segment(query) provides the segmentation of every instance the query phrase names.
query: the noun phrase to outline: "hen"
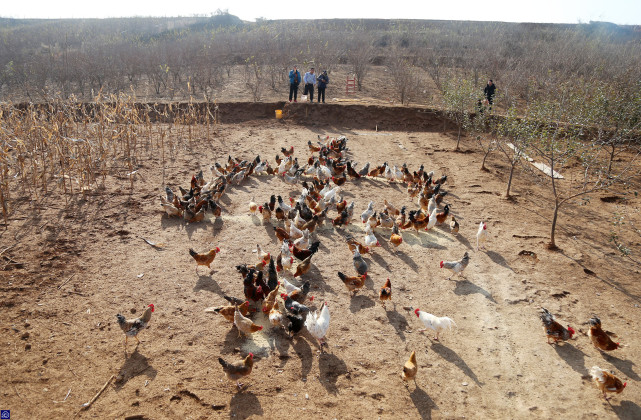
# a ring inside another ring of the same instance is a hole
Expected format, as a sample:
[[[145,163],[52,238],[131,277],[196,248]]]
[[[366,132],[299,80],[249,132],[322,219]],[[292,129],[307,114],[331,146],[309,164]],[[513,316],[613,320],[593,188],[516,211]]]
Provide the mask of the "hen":
[[[402,375],[402,380],[407,381],[414,379],[417,373],[418,367],[416,359],[415,351],[412,352],[408,360],[405,364],[403,368]]]
[[[601,327],[601,320],[595,315],[589,320],[590,328],[588,334],[594,346],[598,349],[602,351],[611,351],[620,348],[620,344],[613,341],[610,337]]]
[[[263,326],[257,325],[253,323],[250,319],[243,316],[237,306],[234,315],[234,322],[239,332],[239,336],[240,338],[241,332],[245,334],[250,334],[254,333],[263,329]]]
[[[356,270],[359,275],[367,277],[368,268],[368,265],[362,257],[359,251],[358,246],[354,251],[353,259],[353,263]]]
[[[308,314],[305,321],[305,325],[311,335],[319,341],[320,348],[322,354],[325,343],[324,338],[328,330],[330,322],[330,315],[327,302],[324,302],[321,309],[320,314],[316,311],[313,313]]]
[[[211,264],[214,260],[216,256],[221,250],[217,247],[213,249],[206,253],[200,254],[190,248],[189,251],[190,254],[197,263],[196,269],[196,273],[198,273],[198,267],[202,265],[207,266],[209,269]]]
[[[116,315],[118,324],[123,332],[124,332],[126,337],[125,344],[125,349],[128,342],[128,337],[132,336],[136,338],[138,345],[140,342],[137,337],[138,333],[142,330],[148,327],[151,317],[152,312],[154,312],[155,308],[153,304],[149,304],[143,313],[141,317],[133,319],[127,320],[123,315],[119,314]]]
[[[234,323],[234,317],[236,306],[232,305],[228,305],[226,306],[212,307],[205,309],[205,312],[212,312],[221,315],[230,322]],[[239,307],[242,314],[246,316],[249,312],[249,302],[245,300]]]
[[[419,330],[420,333],[429,329],[433,330],[436,334],[434,340],[439,341],[439,333],[446,329],[451,329],[452,325],[456,326],[455,321],[448,317],[438,317],[423,311],[420,311],[418,308],[414,311],[416,315],[426,328]]]
[[[462,273],[469,263],[470,257],[466,251],[462,259],[458,261],[440,261],[440,268],[445,268],[450,270],[454,273],[447,279],[449,280],[456,274]]]
[[[541,308],[542,312],[540,318],[542,322],[546,333],[548,345],[553,343],[550,343],[550,339],[553,339],[556,344],[559,340],[566,341],[572,338],[575,333],[574,329],[568,325],[567,329],[565,328],[556,321],[554,316],[545,308]]]
[[[343,272],[338,272],[338,275],[350,292],[351,293],[353,292],[354,296],[358,291],[358,290],[364,286],[365,281],[367,277],[366,275],[354,276],[346,276]]]
[[[253,365],[253,353],[249,353],[243,361],[236,362],[232,363],[227,362],[219,356],[218,360],[222,367],[227,379],[236,381],[236,384],[239,390],[242,388],[243,384],[238,381],[244,377],[249,375],[252,371]]]
[[[590,374],[597,386],[602,392],[605,399],[607,400],[610,398],[606,396],[606,392],[610,392],[621,393],[626,386],[627,386],[627,382],[624,383],[618,378],[611,373],[605,371],[597,366],[593,366],[590,371]]]
[[[383,287],[380,288],[379,293],[379,298],[382,303],[382,304],[385,309],[385,301],[387,300],[391,300],[392,296],[392,292],[391,283],[389,277]]]
[[[450,224],[450,229],[451,233],[455,235],[458,234],[460,226],[459,227],[459,223],[453,215]]]

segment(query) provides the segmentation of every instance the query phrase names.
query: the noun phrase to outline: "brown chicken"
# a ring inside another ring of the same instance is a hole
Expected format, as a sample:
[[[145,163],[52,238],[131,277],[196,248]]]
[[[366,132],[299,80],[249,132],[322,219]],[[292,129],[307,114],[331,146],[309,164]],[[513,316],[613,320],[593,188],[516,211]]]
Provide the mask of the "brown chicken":
[[[118,324],[123,332],[124,332],[126,337],[125,344],[125,350],[127,345],[129,336],[132,336],[136,338],[138,345],[140,342],[137,337],[138,333],[143,329],[147,328],[151,317],[152,312],[154,312],[155,308],[153,304],[149,304],[143,313],[142,317],[127,320],[123,315],[119,314],[116,315]]]
[[[233,323],[234,321],[235,306],[231,305],[225,306],[213,307],[205,309],[205,312],[212,312],[223,316],[228,321]],[[249,302],[245,301],[239,306],[240,312],[241,310],[242,315],[246,316],[249,312]]]
[[[234,314],[234,322],[239,332],[239,337],[241,334],[241,332],[245,334],[250,334],[254,333],[263,329],[263,326],[258,325],[252,322],[251,319],[247,318],[241,314],[238,306],[237,305]]]
[[[612,373],[606,371],[602,369],[597,366],[593,366],[590,371],[592,377],[597,386],[602,392],[605,399],[607,400],[610,398],[606,396],[606,392],[610,392],[621,393],[626,386],[627,386],[627,382],[624,383]]]
[[[216,256],[221,250],[217,247],[213,249],[211,249],[208,253],[200,254],[190,248],[189,251],[190,254],[194,259],[197,263],[196,272],[198,272],[198,267],[202,265],[207,266],[209,269],[211,264],[214,260]]]
[[[346,241],[351,252],[354,253],[356,248],[358,248],[360,254],[366,254],[370,252],[370,248],[366,246],[363,245],[353,237],[351,235],[346,237]]]
[[[416,359],[415,351],[413,351],[410,356],[409,360],[405,364],[401,376],[404,381],[415,380],[416,375],[417,373],[418,367]]]
[[[409,220],[412,224],[412,227],[416,230],[417,234],[419,230],[426,228],[429,222],[429,218],[425,218],[421,220],[418,219],[413,212],[410,212],[409,216]]]
[[[347,205],[347,201],[344,199],[344,200],[336,204],[336,209],[338,213],[342,213],[342,211],[346,209]]]
[[[392,243],[396,249],[403,241],[402,237],[399,232],[398,226],[395,223],[392,229],[392,233],[390,237],[390,243]]]
[[[385,308],[385,301],[387,300],[391,300],[392,296],[391,282],[389,277],[383,287],[380,288],[379,293],[379,298],[384,308]]]
[[[342,186],[346,182],[347,178],[343,176],[336,177],[332,176],[331,179],[334,184],[338,186]]]
[[[275,288],[270,292],[263,302],[262,309],[263,313],[269,313],[274,306],[276,299],[279,295],[279,289],[280,285],[277,284]]]
[[[288,240],[290,239],[290,235],[284,228],[280,227],[274,227],[274,229],[276,236],[280,242],[285,241],[283,240]]]
[[[307,258],[316,253],[320,245],[320,241],[316,241],[307,249],[302,249],[293,244],[291,248],[292,255],[299,260],[303,261]]]
[[[292,146],[291,145],[290,149],[286,149],[283,147],[281,147],[281,152],[285,157],[289,157],[293,155],[294,151],[294,147]]]
[[[451,233],[455,235],[458,234],[460,226],[459,227],[459,223],[456,219],[455,216],[452,216],[452,219],[450,223],[450,227]]]
[[[600,319],[595,315],[589,320],[590,328],[588,334],[594,346],[598,349],[602,351],[611,351],[620,348],[620,344],[613,341],[610,337],[602,328]]]
[[[294,274],[294,277],[298,277],[303,275],[307,273],[310,270],[311,266],[311,259],[313,255],[314,254],[311,254],[300,263],[298,265]]]
[[[243,361],[233,363],[229,363],[219,357],[218,360],[222,367],[227,379],[235,381],[237,386],[239,390],[242,388],[243,384],[238,381],[244,377],[249,375],[252,371],[253,367],[253,353],[249,353]]]
[[[189,209],[185,209],[184,214],[184,219],[189,223],[195,223],[204,220],[205,214],[205,209],[203,208],[196,212],[193,211],[188,208]]]
[[[271,218],[272,211],[270,209],[268,203],[263,204],[265,205],[259,206],[259,207],[258,211],[262,214],[263,222],[270,222]]]
[[[447,204],[446,206],[445,204],[444,210],[441,212],[436,213],[436,216],[437,224],[441,224],[445,222],[449,213],[450,209],[449,204]]]
[[[541,307],[542,312],[540,316],[542,322],[547,336],[548,344],[551,344],[549,339],[553,339],[556,344],[559,340],[566,341],[572,338],[575,333],[574,329],[568,325],[567,329],[565,328],[556,321],[554,317],[547,309]]]
[[[308,146],[310,153],[318,152],[321,150],[321,146],[319,145],[315,145],[310,142],[312,141],[308,141]]]
[[[355,295],[358,291],[358,290],[364,286],[367,275],[357,276],[346,276],[343,272],[338,272],[338,275],[350,292],[350,294]]]

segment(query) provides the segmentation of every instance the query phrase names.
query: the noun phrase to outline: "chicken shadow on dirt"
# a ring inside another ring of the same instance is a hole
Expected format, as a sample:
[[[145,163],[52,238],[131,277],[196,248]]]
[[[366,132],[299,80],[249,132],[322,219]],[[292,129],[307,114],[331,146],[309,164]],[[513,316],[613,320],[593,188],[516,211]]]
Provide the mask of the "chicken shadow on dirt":
[[[475,294],[477,293],[483,295],[487,299],[496,304],[495,300],[490,292],[475,284],[466,279],[464,280],[454,280],[456,284],[454,292],[457,296],[461,296]]]
[[[512,268],[507,262],[504,257],[497,253],[497,252],[489,250],[484,251],[488,257],[495,263],[512,271],[514,271]]]
[[[363,309],[369,308],[375,306],[375,302],[371,298],[364,295],[357,295],[352,297],[350,301],[350,312],[355,313]]]
[[[324,353],[319,356],[319,360],[318,360],[320,375],[319,380],[328,392],[332,394],[337,394],[338,390],[336,383],[339,376],[348,374],[348,369],[344,361],[333,354],[329,353]]]
[[[218,284],[212,277],[210,273],[206,274],[199,274],[198,279],[193,289],[194,292],[197,292],[201,290],[205,290],[222,296],[224,295],[223,291]]]
[[[471,250],[474,249],[469,240],[460,234],[456,234],[458,235],[454,235],[454,238],[469,249]]]
[[[291,357],[289,354],[289,350],[292,344],[292,340],[287,337],[286,331],[282,328],[275,328],[269,331],[268,338],[268,343],[271,351],[275,353],[279,359],[280,363],[279,367],[281,368],[285,366]]]
[[[152,380],[156,377],[157,371],[150,364],[149,366],[148,358],[138,352],[138,348],[137,346],[132,354],[128,355],[116,378],[115,385],[115,389],[118,391],[131,379],[144,373],[148,378]]]
[[[395,306],[393,310],[384,309],[388,318],[389,322],[394,328],[396,332],[403,341],[405,341],[405,336],[404,332],[409,326],[408,322],[406,317],[402,315],[397,312]],[[389,303],[386,305],[390,305]]]
[[[313,355],[312,350],[309,344],[305,339],[300,336],[294,338],[295,342],[292,347],[299,357],[301,361],[301,378],[307,381],[307,377],[310,372],[312,368],[313,360]]]
[[[559,343],[552,345],[557,353],[571,368],[582,376],[589,377],[589,373],[585,365],[585,354],[580,350],[568,342],[564,342],[563,344]]]
[[[420,415],[422,420],[431,420],[431,413],[433,409],[437,409],[438,407],[425,391],[420,388],[417,385],[414,390],[410,393],[410,397]]]
[[[635,366],[635,363],[629,360],[621,359],[611,354],[602,353],[603,358],[610,363],[615,366],[618,370],[622,372],[628,377],[633,380],[637,381],[641,381],[641,377],[633,370],[633,366]]]
[[[374,261],[378,265],[383,268],[389,272],[391,272],[389,265],[385,260],[380,254],[372,253],[368,255],[370,255],[370,259]]]
[[[232,397],[229,404],[230,410],[230,418],[247,418],[254,415],[261,416],[265,413],[262,408],[259,399],[250,391],[245,392],[241,391],[235,393]]]
[[[451,349],[439,342],[435,342],[433,341],[431,345],[431,349],[442,357],[447,361],[453,364],[459,368],[462,372],[472,380],[481,388],[485,383],[481,383],[476,375],[473,371],[458,354]]]
[[[635,403],[631,401],[621,401],[619,405],[613,405],[610,401],[610,406],[619,419],[624,420],[636,420],[641,418],[641,407]]]
[[[414,259],[401,250],[397,250],[397,251],[391,254],[396,256],[407,265],[415,272],[418,272],[419,267],[414,260]]]

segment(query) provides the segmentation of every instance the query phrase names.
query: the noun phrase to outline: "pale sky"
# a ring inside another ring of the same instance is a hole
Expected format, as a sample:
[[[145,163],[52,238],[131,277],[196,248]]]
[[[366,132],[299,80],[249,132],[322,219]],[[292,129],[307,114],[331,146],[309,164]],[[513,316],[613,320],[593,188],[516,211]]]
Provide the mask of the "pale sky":
[[[209,15],[219,9],[228,11],[244,20],[252,21],[259,17],[270,19],[317,19],[348,18],[417,19],[496,21],[519,22],[584,23],[591,21],[605,21],[620,24],[641,24],[641,0],[544,0],[524,2],[516,0],[442,0],[364,2],[328,0],[294,2],[267,0],[256,1],[230,0],[207,1],[199,0],[174,1],[168,2],[144,0],[71,1],[33,0],[12,1],[5,0],[0,11],[0,17],[27,18],[94,18],[140,16],[174,16]]]

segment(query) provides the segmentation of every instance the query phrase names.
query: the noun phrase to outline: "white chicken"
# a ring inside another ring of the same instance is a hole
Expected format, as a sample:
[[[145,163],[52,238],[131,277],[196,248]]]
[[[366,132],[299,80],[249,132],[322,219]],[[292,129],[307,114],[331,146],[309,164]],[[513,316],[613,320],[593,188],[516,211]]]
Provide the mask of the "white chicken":
[[[458,261],[440,261],[440,268],[445,268],[450,270],[454,273],[447,279],[449,280],[456,274],[462,273],[469,263],[470,257],[466,251],[462,259]]]
[[[323,353],[323,347],[325,344],[325,336],[328,330],[330,322],[330,315],[327,302],[324,302],[319,315],[318,311],[308,314],[305,321],[305,325],[308,330],[312,336],[316,338],[319,342],[320,348]]]
[[[340,187],[336,186],[338,187],[333,188],[325,193],[323,196],[323,200],[328,201],[330,201],[333,197],[334,199],[340,190]]]
[[[300,211],[298,210],[297,209],[296,214],[293,220],[294,221],[294,225],[299,229],[303,228],[302,227],[306,222],[307,221],[300,216]]]
[[[484,247],[483,244],[487,239],[487,224],[483,221],[481,222],[480,222],[478,231],[476,236],[477,238],[477,245],[476,250],[478,251],[480,245],[482,249],[485,249],[485,245]]]
[[[433,228],[436,224],[437,220],[436,216],[437,208],[434,208],[430,214],[429,217],[428,223],[425,229],[427,231]]]
[[[374,246],[380,246],[380,244],[373,232],[373,231],[370,225],[367,225],[366,230],[366,234],[364,240],[365,245],[369,247]]]
[[[296,240],[302,237],[303,237],[303,231],[296,227],[294,223],[291,223],[289,228],[290,240]]]
[[[432,195],[432,196],[429,201],[427,210],[428,214],[431,214],[437,207],[436,198],[436,194]]]
[[[271,256],[269,252],[264,252],[259,244],[257,244],[256,252],[257,256],[258,262],[261,263],[265,261],[269,261]]]
[[[283,175],[284,175],[291,166],[292,165],[288,166],[289,165],[287,164],[291,162],[291,157],[290,157],[286,159],[282,159],[278,169],[278,175],[282,176]]]
[[[281,286],[285,288],[285,290],[286,294],[290,294],[294,291],[301,291],[301,289],[288,281],[284,278],[281,278],[280,283]]]
[[[373,201],[370,201],[367,208],[361,215],[361,219],[363,223],[366,223],[369,218],[373,215],[374,211],[373,209],[374,203]]]
[[[438,317],[423,311],[421,311],[417,308],[414,312],[419,319],[424,325],[426,328],[418,331],[421,332],[428,330],[426,329],[431,329],[436,333],[435,340],[438,341],[439,339],[438,337],[440,332],[447,329],[452,329],[452,325],[456,326],[454,320],[448,317]]]
[[[258,211],[258,204],[254,201],[255,199],[253,196],[251,200],[249,203],[249,210],[251,214],[255,215]]]
[[[290,250],[289,245],[289,241],[285,240],[284,239],[282,247],[281,248],[281,264],[283,268],[283,269],[288,270],[292,267],[293,261],[293,257]]]
[[[310,244],[310,233],[309,229],[305,229],[303,232],[303,236],[294,241],[294,245],[301,249],[308,249]]]

